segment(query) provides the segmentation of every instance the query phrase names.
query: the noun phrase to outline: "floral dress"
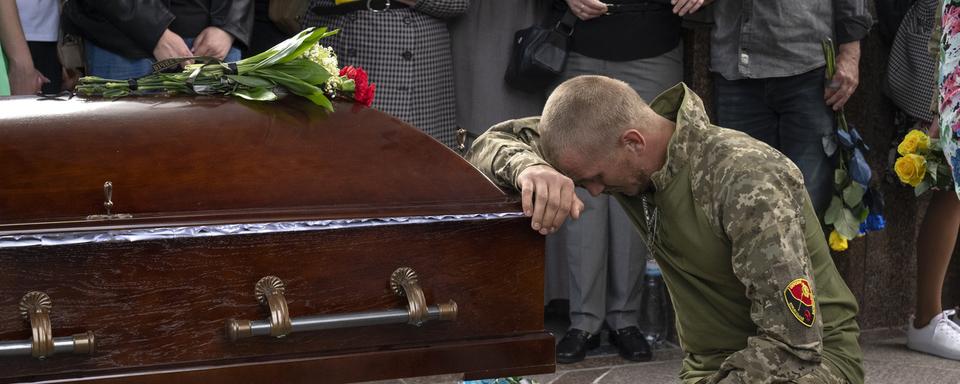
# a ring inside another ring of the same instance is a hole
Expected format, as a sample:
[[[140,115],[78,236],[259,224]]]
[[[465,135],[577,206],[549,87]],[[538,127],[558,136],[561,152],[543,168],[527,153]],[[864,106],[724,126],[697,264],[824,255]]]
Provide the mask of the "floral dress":
[[[933,34],[934,38],[932,42],[939,55],[939,68],[937,72],[938,92],[936,110],[939,114],[939,130],[943,151],[951,168],[956,192],[960,197],[960,0],[941,0],[940,12],[942,28]]]

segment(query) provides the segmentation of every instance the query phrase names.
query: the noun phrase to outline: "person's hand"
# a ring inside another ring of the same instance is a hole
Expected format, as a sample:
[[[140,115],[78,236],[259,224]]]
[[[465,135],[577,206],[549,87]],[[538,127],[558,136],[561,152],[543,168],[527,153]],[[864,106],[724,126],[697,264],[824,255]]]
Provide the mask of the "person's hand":
[[[518,176],[517,183],[521,190],[521,197],[524,214],[532,219],[531,228],[544,235],[555,232],[569,216],[577,220],[584,206],[575,193],[573,181],[549,166],[543,165],[535,165],[524,169]]]
[[[672,11],[679,16],[683,16],[687,14],[693,13],[700,9],[705,3],[704,0],[670,0],[673,7]]]
[[[157,61],[177,57],[188,57],[193,55],[183,39],[178,35],[168,29],[166,29],[160,38],[153,51],[153,55]]]
[[[598,0],[566,0],[567,3],[572,13],[581,20],[585,21],[591,19],[601,16],[608,12],[606,4]]]
[[[834,111],[838,111],[843,108],[846,103],[855,91],[859,83],[859,72],[860,44],[858,40],[850,43],[840,44],[839,51],[836,61],[836,71],[833,77],[825,88],[825,93],[824,97],[827,105],[831,107]]]
[[[197,56],[210,56],[222,60],[226,57],[230,50],[234,41],[234,37],[222,29],[210,26],[204,29],[196,38],[193,43],[193,54]]]
[[[12,62],[8,73],[11,95],[34,95],[40,92],[43,84],[51,82],[43,75],[30,63],[18,64]]]

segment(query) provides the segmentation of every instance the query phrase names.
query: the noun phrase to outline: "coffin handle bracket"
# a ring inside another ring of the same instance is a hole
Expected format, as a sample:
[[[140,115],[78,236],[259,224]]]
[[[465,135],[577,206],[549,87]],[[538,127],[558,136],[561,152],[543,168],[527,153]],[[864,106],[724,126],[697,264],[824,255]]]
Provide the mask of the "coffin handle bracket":
[[[256,286],[256,297],[261,304],[269,306],[271,316],[269,320],[243,320],[231,319],[226,322],[226,332],[230,339],[235,341],[244,338],[270,335],[278,338],[294,332],[335,329],[387,324],[410,324],[418,327],[431,320],[456,321],[458,306],[453,300],[435,305],[427,305],[423,291],[419,286],[417,274],[412,268],[402,267],[395,270],[390,277],[389,284],[394,293],[407,299],[407,308],[353,313],[315,315],[290,318],[286,301],[283,295],[285,287],[282,281],[274,276],[267,276],[259,280]]]
[[[62,352],[82,354],[91,354],[95,352],[95,340],[94,335],[91,331],[67,337],[53,337],[50,313],[52,309],[52,302],[49,296],[43,292],[29,291],[19,301],[19,309],[22,317],[31,324],[31,339],[23,341],[12,341],[0,342],[0,356],[18,356],[29,355],[39,359],[44,359],[58,352]]]

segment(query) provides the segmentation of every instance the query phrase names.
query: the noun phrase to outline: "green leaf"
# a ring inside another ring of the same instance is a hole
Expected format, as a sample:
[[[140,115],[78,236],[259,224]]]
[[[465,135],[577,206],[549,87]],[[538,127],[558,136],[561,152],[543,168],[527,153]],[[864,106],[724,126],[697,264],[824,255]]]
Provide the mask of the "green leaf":
[[[248,100],[261,101],[273,101],[278,98],[276,94],[270,90],[266,88],[240,88],[230,93],[237,96]]]
[[[859,233],[859,228],[860,222],[849,209],[845,208],[841,210],[840,216],[834,226],[838,233],[848,239],[854,239]]]
[[[255,75],[247,74],[249,75],[224,75],[228,78],[242,85],[252,88],[272,88],[275,84],[269,80]]]
[[[850,183],[843,191],[843,199],[846,205],[850,207],[854,207],[858,205],[862,200],[865,190],[859,183]]]
[[[340,85],[339,89],[343,92],[354,92],[355,90],[355,83],[353,79],[350,79],[345,77],[341,77]]]
[[[931,188],[931,184],[929,180],[928,179],[924,179],[921,183],[916,186],[914,190],[915,196],[919,196]]]
[[[836,168],[834,178],[836,190],[841,190],[849,181],[849,177],[846,171],[842,169]]]
[[[321,92],[317,92],[319,93],[308,95],[301,95],[310,100],[315,104],[324,108],[329,111],[333,112],[333,107],[329,99]]]
[[[927,172],[930,176],[932,180],[933,184],[936,184],[938,178],[938,174],[937,174],[939,164],[935,162],[931,161],[927,161],[926,164],[926,170]]]
[[[843,204],[840,198],[834,195],[830,204],[824,215],[824,224],[829,225],[834,224],[838,219],[843,208]]]
[[[832,78],[835,73],[836,69],[836,58],[834,45],[832,39],[827,38],[822,41],[822,46],[826,63],[827,77]]]
[[[129,91],[125,89],[106,89],[103,93],[103,97],[108,98],[116,98],[126,96],[129,94]]]
[[[318,41],[322,38],[338,33],[339,30],[327,31],[325,27],[317,28],[310,27],[304,30],[292,37],[279,43],[270,49],[254,56],[238,61],[238,68],[243,69],[243,74],[262,68],[266,68],[276,64],[293,60],[305,51],[309,49]]]
[[[286,73],[271,69],[260,69],[257,74],[269,79],[286,88],[293,93],[305,97],[317,93],[322,93],[320,89]]]
[[[853,210],[857,212],[856,216],[858,217],[860,223],[864,222],[867,218],[869,215],[869,210],[866,206],[865,204],[861,204],[854,208],[855,209]]]
[[[298,59],[289,62],[275,65],[270,69],[275,69],[313,85],[323,85],[332,75],[320,65],[310,60]]]

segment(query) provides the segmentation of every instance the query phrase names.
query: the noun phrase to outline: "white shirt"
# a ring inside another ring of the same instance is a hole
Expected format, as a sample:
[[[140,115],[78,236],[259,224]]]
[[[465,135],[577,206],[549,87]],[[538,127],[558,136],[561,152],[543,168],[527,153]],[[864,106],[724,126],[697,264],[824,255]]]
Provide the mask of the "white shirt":
[[[58,40],[60,11],[59,7],[58,0],[16,0],[20,18],[26,41],[54,42]]]

